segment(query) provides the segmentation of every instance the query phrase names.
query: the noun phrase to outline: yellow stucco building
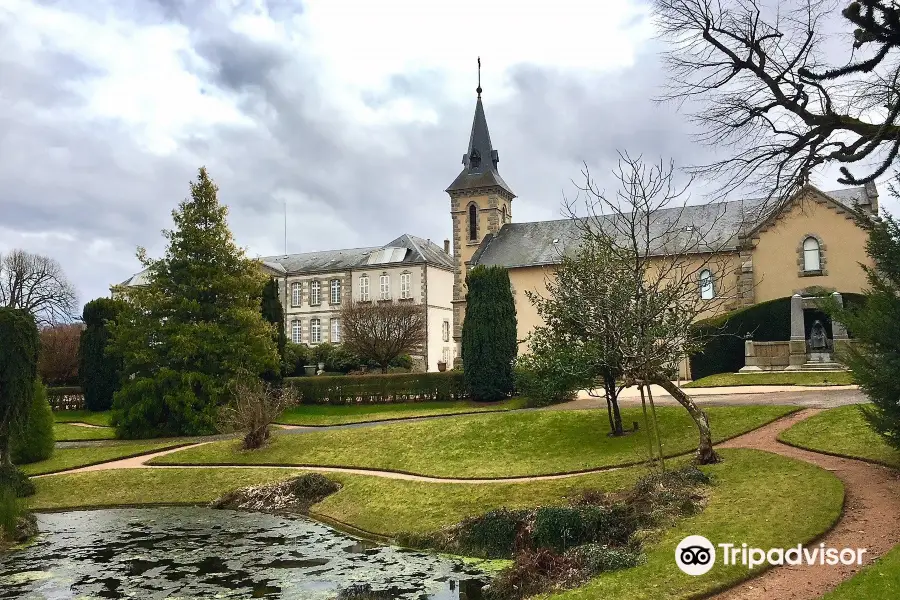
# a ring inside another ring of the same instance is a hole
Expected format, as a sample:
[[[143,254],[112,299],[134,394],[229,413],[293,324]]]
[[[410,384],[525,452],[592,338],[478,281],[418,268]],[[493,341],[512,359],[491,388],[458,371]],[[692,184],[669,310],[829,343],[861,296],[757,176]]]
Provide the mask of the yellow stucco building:
[[[715,304],[723,311],[774,299],[806,294],[812,290],[861,293],[867,285],[861,264],[872,264],[865,252],[866,233],[851,215],[854,207],[878,215],[878,196],[874,184],[859,187],[824,192],[810,185],[803,188],[783,207],[762,217],[748,218],[760,201],[734,200],[676,209],[682,221],[707,222],[714,218],[717,238],[727,241],[715,247],[720,272],[709,274],[714,285],[698,285],[697,294],[728,293]],[[519,340],[524,340],[541,319],[523,292],[546,293],[545,281],[559,262],[559,250],[578,243],[579,231],[572,219],[524,223],[513,222],[512,206],[516,195],[499,174],[499,155],[492,145],[479,87],[473,124],[462,170],[446,190],[450,197],[454,267],[453,308],[455,355],[461,357],[461,334],[465,311],[465,274],[475,265],[497,265],[508,269],[516,303]]]

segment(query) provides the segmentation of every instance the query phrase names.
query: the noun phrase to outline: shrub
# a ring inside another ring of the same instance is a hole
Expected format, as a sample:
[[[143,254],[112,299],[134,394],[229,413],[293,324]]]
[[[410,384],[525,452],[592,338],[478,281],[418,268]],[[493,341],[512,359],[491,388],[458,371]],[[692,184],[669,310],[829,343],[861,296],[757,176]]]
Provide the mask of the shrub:
[[[630,548],[618,548],[592,543],[576,547],[567,552],[566,555],[578,561],[590,576],[598,573],[634,567],[642,563],[645,559],[640,552]]]
[[[541,407],[573,400],[577,396],[577,392],[580,387],[577,382],[566,372],[550,369],[545,369],[535,363],[529,354],[518,359],[515,371],[515,390],[518,395],[525,397],[527,407]]]
[[[0,542],[4,539],[11,540],[15,538],[17,526],[24,509],[21,501],[11,486],[0,486]]]
[[[48,459],[52,454],[55,442],[53,430],[54,418],[46,394],[44,385],[40,381],[35,381],[33,398],[27,414],[20,426],[13,432],[11,447],[12,459],[15,464],[26,464]]]
[[[267,382],[259,380],[236,381],[231,385],[232,400],[219,410],[219,429],[225,433],[238,432],[243,434],[242,447],[245,451],[261,448],[270,438],[270,426],[287,407],[296,403],[296,392],[291,388],[286,386],[274,387]]]
[[[487,512],[483,515],[466,520],[459,526],[459,538],[462,548],[476,556],[488,558],[508,558],[512,553],[520,530],[523,526],[528,513],[524,511],[518,511],[501,508]]]
[[[296,377],[304,375],[304,366],[309,363],[310,355],[310,350],[306,345],[287,342],[284,350],[284,354],[282,360],[282,375],[285,377]]]
[[[581,583],[586,579],[579,558],[558,554],[548,548],[528,549],[516,555],[516,562],[510,567],[502,571],[489,586],[487,596],[491,600],[501,600],[525,598],[550,590],[558,586],[573,586]]]
[[[21,498],[33,495],[35,492],[35,486],[25,474],[14,465],[0,465],[0,489],[11,489],[15,492],[16,496]]]
[[[465,397],[462,375],[458,373],[446,372],[442,373],[410,373],[328,377],[324,376],[293,378],[286,378],[284,383],[291,386],[297,391],[300,402],[304,404],[365,404],[457,400]]]
[[[542,507],[535,512],[531,538],[535,547],[548,548],[561,552],[588,542],[596,542],[605,545],[621,545],[625,543],[637,527],[630,510],[623,504],[615,504],[609,507],[594,505],[559,507]]]
[[[467,289],[465,314],[462,331],[462,353],[466,387],[472,399],[480,401],[493,401],[509,396],[514,389],[513,366],[517,351],[517,325],[515,308],[508,272],[500,267],[486,267],[478,265],[469,272],[466,279]]]
[[[87,303],[83,310],[83,319],[86,326],[80,337],[79,364],[79,374],[81,386],[84,391],[86,408],[95,412],[111,409],[114,393],[119,387],[122,367],[121,360],[109,353],[111,335],[110,324],[116,321],[122,309],[122,302],[108,298],[99,298]]]

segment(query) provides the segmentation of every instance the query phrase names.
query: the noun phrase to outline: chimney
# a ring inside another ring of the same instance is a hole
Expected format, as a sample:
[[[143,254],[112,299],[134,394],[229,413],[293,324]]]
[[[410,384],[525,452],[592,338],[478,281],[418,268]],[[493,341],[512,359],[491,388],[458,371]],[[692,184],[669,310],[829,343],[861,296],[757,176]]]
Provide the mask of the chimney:
[[[450,240],[445,238],[444,243],[444,252],[449,255],[450,253]]]
[[[865,184],[864,189],[864,194],[867,198],[869,206],[870,212],[875,215],[878,215],[879,210],[878,199],[878,192],[874,181]]]

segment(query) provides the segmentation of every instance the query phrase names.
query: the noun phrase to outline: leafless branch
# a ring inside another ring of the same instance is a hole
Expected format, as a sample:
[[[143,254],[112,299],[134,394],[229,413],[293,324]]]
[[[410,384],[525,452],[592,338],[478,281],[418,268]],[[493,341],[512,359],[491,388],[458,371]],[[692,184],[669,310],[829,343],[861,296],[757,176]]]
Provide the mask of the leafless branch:
[[[24,309],[31,313],[39,325],[44,326],[75,320],[77,301],[77,295],[74,287],[67,279],[58,262],[51,258],[26,252],[22,250],[14,250],[5,255],[0,255],[0,306]]]

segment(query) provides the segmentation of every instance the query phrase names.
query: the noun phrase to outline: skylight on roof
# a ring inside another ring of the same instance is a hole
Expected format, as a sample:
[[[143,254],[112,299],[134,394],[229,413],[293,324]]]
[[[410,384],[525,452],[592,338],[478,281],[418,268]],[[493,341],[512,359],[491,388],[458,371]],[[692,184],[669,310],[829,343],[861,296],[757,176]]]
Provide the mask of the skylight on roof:
[[[367,264],[371,265],[392,263],[401,262],[405,257],[408,250],[407,248],[392,247],[385,247],[371,253],[367,260]]]

